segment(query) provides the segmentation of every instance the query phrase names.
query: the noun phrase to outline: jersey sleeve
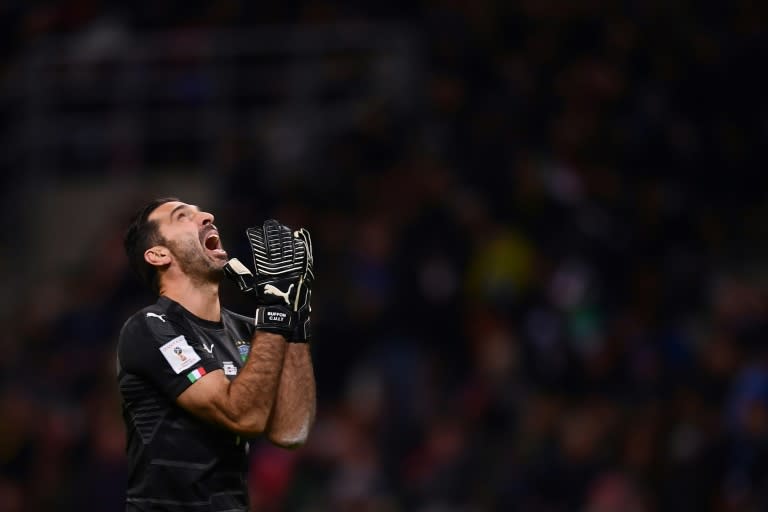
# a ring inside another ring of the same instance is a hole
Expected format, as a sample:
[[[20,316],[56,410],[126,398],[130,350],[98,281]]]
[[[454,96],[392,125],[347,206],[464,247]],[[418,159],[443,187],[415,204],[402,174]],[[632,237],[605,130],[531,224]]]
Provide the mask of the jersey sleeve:
[[[174,400],[192,384],[208,373],[221,367],[215,358],[200,347],[186,335],[182,327],[161,315],[143,312],[129,319],[122,329],[118,346],[118,361],[121,370],[143,377],[160,389],[169,399]]]

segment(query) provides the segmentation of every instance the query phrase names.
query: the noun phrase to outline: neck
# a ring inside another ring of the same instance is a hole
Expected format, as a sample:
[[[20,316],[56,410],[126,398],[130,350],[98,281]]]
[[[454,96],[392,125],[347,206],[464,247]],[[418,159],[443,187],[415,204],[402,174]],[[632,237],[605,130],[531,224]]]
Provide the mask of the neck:
[[[211,282],[202,284],[196,283],[187,280],[181,283],[165,284],[160,291],[160,295],[164,296],[178,303],[194,315],[202,319],[216,322],[221,321],[221,308],[219,298],[219,284]]]

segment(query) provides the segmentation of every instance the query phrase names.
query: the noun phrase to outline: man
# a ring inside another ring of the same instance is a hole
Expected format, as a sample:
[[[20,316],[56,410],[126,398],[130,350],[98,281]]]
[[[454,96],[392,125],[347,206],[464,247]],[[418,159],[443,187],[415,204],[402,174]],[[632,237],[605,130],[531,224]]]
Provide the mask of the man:
[[[151,202],[136,214],[126,234],[125,247],[131,265],[159,295],[158,302],[134,314],[122,328],[118,345],[118,379],[126,428],[129,469],[126,511],[247,511],[249,506],[246,483],[248,439],[261,434],[274,444],[291,449],[304,443],[315,415],[315,384],[308,342],[310,288],[313,278],[311,242],[305,229],[294,233],[274,220],[247,231],[254,253],[256,276],[234,259],[229,262],[212,215],[172,197]],[[235,314],[219,305],[219,283],[225,273],[236,280],[243,291],[253,292],[258,299],[255,319]]]

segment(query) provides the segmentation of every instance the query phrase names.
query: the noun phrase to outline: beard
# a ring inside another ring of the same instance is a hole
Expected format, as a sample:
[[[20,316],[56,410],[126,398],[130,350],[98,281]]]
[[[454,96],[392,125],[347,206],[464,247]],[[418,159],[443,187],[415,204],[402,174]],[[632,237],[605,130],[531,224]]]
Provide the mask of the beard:
[[[223,270],[208,258],[204,254],[198,244],[197,240],[184,239],[186,240],[174,241],[168,240],[166,244],[178,263],[181,270],[193,280],[196,284],[215,283],[219,283],[223,274]]]

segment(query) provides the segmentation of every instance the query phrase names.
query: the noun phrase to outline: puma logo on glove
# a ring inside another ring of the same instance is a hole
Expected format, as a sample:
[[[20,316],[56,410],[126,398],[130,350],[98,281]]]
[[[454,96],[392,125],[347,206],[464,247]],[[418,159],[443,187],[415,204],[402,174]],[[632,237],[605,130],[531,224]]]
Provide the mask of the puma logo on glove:
[[[276,287],[271,284],[266,284],[263,289],[263,293],[280,297],[282,297],[287,305],[290,305],[290,301],[289,296],[294,285],[292,282],[286,292],[281,291],[280,289]]]

